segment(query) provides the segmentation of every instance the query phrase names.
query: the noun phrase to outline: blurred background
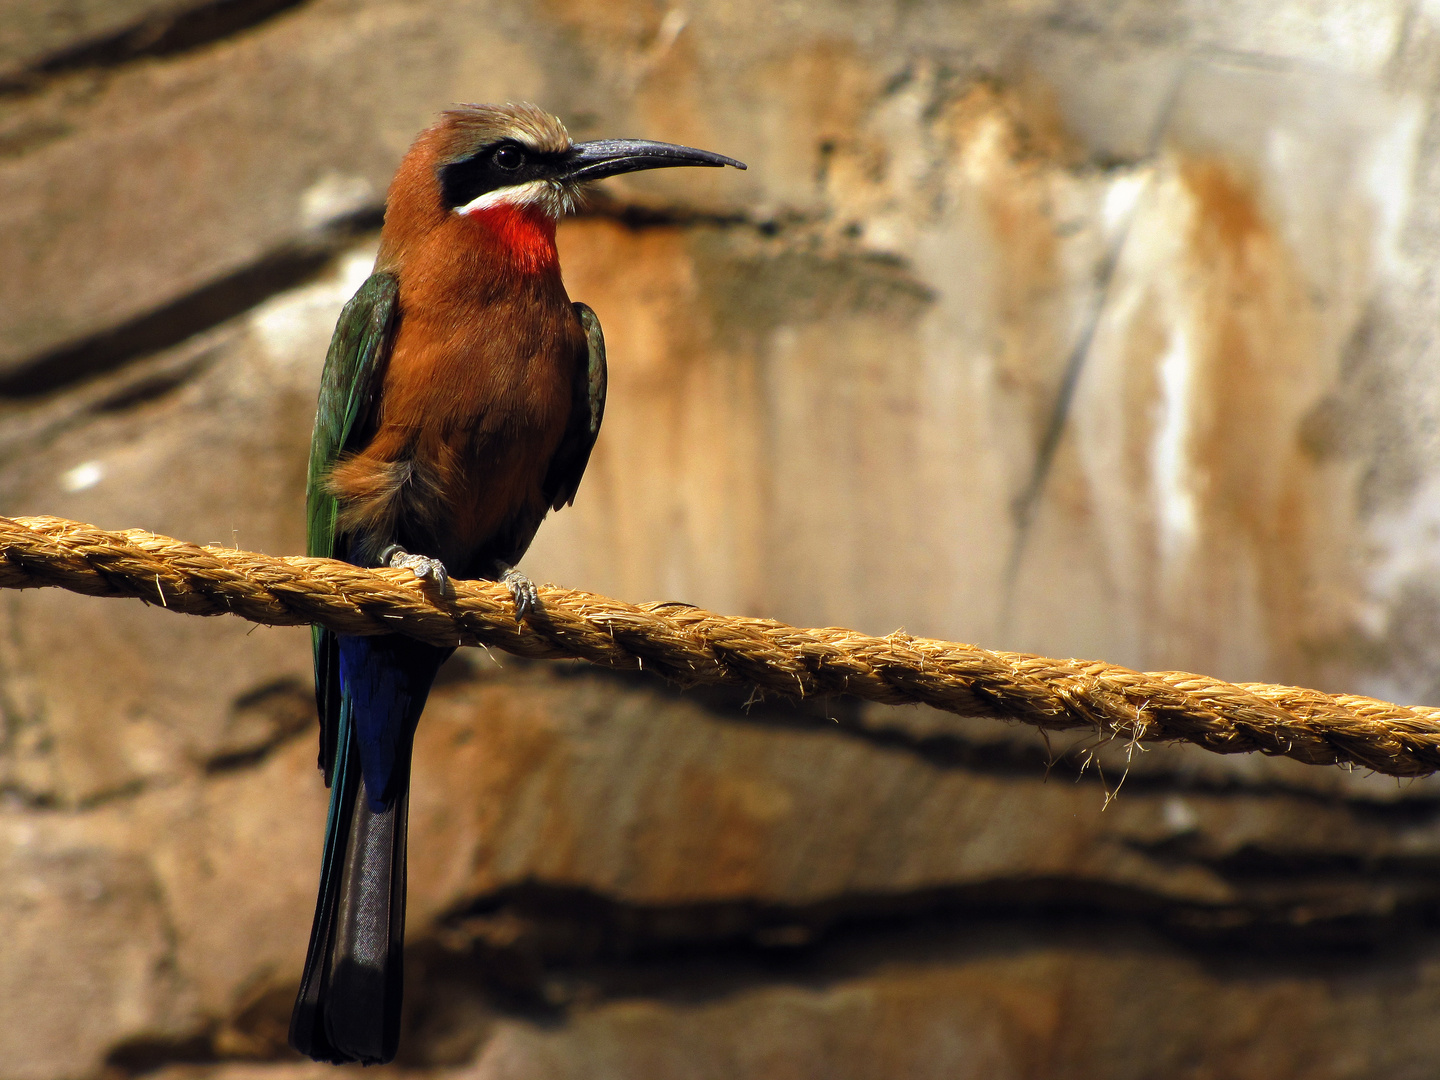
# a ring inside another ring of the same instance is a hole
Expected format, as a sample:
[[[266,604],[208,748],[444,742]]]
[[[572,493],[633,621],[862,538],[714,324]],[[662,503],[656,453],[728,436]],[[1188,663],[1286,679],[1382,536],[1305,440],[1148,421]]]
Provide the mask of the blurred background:
[[[575,138],[655,137],[739,156],[749,172],[673,170],[608,182],[558,236],[569,291],[598,311],[610,346],[607,422],[576,505],[547,522],[524,566],[533,577],[638,600],[679,599],[724,611],[972,641],[989,646],[1440,703],[1440,6],[1430,0],[530,0],[0,0],[0,513],[57,515],[284,554],[303,550],[302,485],[318,372],[339,307],[369,272],[388,178],[415,133],[452,101],[532,100],[563,116]],[[1419,1078],[1440,1075],[1440,786],[1181,748],[1130,748],[913,709],[757,702],[470,650],[448,666],[419,731],[412,810],[407,1033],[393,1073],[435,1078]],[[0,596],[0,1070],[3,1080],[320,1080],[283,1045],[314,903],[324,811],[306,635],[48,591]]]

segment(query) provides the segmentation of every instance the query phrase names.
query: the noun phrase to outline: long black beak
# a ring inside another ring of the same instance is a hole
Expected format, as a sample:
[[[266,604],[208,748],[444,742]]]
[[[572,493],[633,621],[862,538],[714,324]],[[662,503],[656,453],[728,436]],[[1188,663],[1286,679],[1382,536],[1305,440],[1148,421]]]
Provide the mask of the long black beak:
[[[576,144],[570,149],[563,179],[575,182],[591,181],[623,173],[652,169],[687,166],[721,167],[730,166],[744,171],[746,164],[719,154],[679,145],[643,140],[601,140]]]

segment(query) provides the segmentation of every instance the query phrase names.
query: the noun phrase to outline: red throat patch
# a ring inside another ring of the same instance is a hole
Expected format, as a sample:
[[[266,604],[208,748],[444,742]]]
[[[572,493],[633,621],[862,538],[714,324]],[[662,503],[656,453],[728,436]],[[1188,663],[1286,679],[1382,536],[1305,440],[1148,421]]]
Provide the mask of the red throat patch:
[[[556,222],[548,213],[534,205],[500,203],[474,212],[470,217],[491,231],[514,268],[525,273],[535,273],[552,269],[559,265],[555,237]]]

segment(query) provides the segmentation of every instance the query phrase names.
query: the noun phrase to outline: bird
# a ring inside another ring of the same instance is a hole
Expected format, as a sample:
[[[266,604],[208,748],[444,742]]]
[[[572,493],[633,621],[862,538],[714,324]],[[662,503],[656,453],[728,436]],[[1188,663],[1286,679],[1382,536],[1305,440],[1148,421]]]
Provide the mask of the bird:
[[[629,139],[573,142],[560,119],[531,104],[470,104],[451,107],[416,137],[389,185],[375,269],[342,310],[325,359],[310,450],[306,499],[307,553],[364,566],[406,568],[442,596],[452,575],[505,582],[521,621],[539,605],[535,585],[516,567],[546,514],[573,503],[603,420],[607,381],[604,340],[596,313],[566,295],[554,236],[558,219],[576,208],[586,183],[628,172],[682,166],[747,168],[734,158],[675,144]],[[402,1000],[408,791],[414,732],[436,672],[452,651],[400,635],[352,636],[313,629],[315,689],[320,722],[320,764],[330,794],[315,915],[289,1033],[291,1046],[319,1062],[383,1064],[397,1055]]]

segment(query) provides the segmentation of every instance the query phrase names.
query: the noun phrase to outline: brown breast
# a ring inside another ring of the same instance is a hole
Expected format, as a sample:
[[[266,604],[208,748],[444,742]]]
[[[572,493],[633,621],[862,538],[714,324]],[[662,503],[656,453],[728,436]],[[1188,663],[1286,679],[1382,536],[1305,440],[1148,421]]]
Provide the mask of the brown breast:
[[[359,453],[336,468],[330,485],[342,499],[342,528],[432,535],[440,550],[431,551],[457,570],[498,535],[520,528],[521,551],[546,511],[542,483],[569,418],[576,365],[586,349],[584,333],[555,266],[520,273],[488,245],[439,230],[420,248],[411,248],[401,272],[400,318],[384,379],[374,434]],[[457,230],[474,224],[456,221]]]

